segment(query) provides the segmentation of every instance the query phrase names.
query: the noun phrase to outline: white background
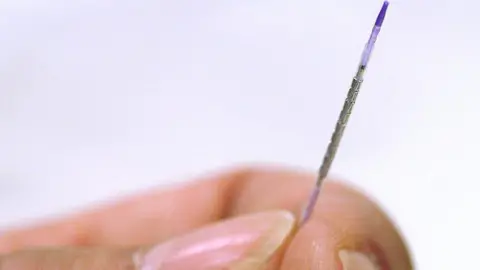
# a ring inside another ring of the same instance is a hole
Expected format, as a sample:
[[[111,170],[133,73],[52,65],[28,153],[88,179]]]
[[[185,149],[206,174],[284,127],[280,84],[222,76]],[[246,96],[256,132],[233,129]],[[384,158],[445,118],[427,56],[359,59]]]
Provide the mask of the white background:
[[[0,227],[75,209],[102,199],[184,179],[195,174],[244,162],[266,162],[284,164],[313,170],[318,166],[361,52],[382,1],[376,0],[316,1],[312,0],[202,1],[187,0],[167,1],[36,1],[2,0],[0,9]],[[480,54],[478,1],[399,0],[392,3],[340,151],[331,172],[362,187],[384,206],[402,228],[414,253],[418,269],[470,269],[478,264],[480,194],[478,181],[479,125],[480,109],[477,104]]]

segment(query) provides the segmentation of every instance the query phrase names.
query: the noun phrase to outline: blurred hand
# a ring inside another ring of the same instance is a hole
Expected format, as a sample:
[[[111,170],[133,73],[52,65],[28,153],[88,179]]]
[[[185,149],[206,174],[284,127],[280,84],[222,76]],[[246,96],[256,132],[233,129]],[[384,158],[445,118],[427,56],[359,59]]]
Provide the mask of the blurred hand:
[[[300,228],[296,228],[295,216],[305,204],[315,179],[314,175],[279,169],[246,168],[230,171],[170,190],[156,190],[46,224],[10,231],[0,235],[0,270],[34,270],[39,269],[78,270],[110,270],[231,269],[282,269],[287,270],[320,269],[367,270],[388,269],[395,270],[412,269],[411,262],[405,246],[397,230],[377,205],[358,192],[341,184],[327,181],[324,186],[318,204],[310,221]]]

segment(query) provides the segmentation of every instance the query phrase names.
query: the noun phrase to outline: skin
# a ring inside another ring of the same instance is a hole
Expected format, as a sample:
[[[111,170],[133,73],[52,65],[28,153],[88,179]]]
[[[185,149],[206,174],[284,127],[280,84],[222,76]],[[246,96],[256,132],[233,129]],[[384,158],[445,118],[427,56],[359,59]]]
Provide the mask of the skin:
[[[14,261],[16,270],[39,269],[38,265],[47,265],[56,269],[105,269],[104,264],[108,264],[108,269],[123,269],[127,266],[133,268],[127,255],[139,247],[147,247],[223,219],[261,211],[283,209],[291,211],[298,216],[309,194],[315,178],[315,174],[274,167],[248,167],[231,169],[218,174],[200,178],[180,187],[150,191],[113,202],[58,220],[8,232],[0,240],[0,260],[0,270],[10,270],[5,267],[5,261]],[[397,229],[377,205],[357,190],[335,181],[328,180],[323,187],[320,199],[310,221],[294,232],[279,252],[270,261],[267,269],[324,269],[322,265],[336,265],[336,269],[340,269],[338,252],[344,249],[375,253],[383,269],[402,270],[413,269],[407,249]],[[88,247],[79,253],[74,247]]]

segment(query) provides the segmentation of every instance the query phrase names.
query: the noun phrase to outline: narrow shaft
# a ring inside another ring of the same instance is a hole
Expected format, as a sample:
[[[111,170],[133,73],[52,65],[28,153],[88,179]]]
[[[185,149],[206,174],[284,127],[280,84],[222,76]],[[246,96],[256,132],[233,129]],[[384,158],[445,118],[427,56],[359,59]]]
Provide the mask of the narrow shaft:
[[[338,147],[341,140],[353,108],[360,88],[363,81],[363,75],[365,71],[365,66],[360,66],[355,76],[352,81],[343,106],[336,124],[336,126],[332,135],[326,151],[324,155],[323,161],[318,174],[316,184],[317,187],[320,187],[323,181],[326,177],[331,167],[333,161],[337,152]]]
[[[343,106],[338,119],[333,133],[324,155],[322,164],[319,170],[314,188],[299,221],[299,225],[302,226],[310,217],[313,212],[319,196],[321,189],[323,183],[328,174],[338,149],[341,140],[355,103],[359,91],[362,83],[364,74],[375,44],[378,35],[380,31],[389,5],[388,1],[385,0],[375,22],[373,29],[363,51],[357,72],[353,79]]]
[[[348,121],[356,100],[360,88],[363,81],[363,77],[365,70],[365,66],[360,65],[355,76],[352,81],[337,122],[326,151],[324,155],[323,161],[318,173],[316,182],[307,204],[300,218],[300,225],[303,225],[310,217],[317,202],[322,184],[324,180],[327,176],[334,159]]]

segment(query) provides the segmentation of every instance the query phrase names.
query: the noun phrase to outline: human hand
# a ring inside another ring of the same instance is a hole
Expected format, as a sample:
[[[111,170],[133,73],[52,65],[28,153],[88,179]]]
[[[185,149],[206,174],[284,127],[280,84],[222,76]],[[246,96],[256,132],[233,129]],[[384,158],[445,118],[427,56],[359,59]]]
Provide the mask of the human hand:
[[[302,228],[296,228],[294,214],[298,214],[305,204],[314,181],[314,175],[281,169],[267,168],[244,168],[230,171],[202,179],[178,188],[148,192],[59,220],[28,228],[13,230],[0,235],[0,270],[29,270],[44,269],[73,270],[107,270],[234,269],[247,270],[251,269],[290,270],[314,269],[371,270],[383,269],[396,270],[412,269],[411,261],[405,246],[397,230],[377,205],[358,192],[339,183],[327,181],[324,186],[317,206],[310,220]]]

